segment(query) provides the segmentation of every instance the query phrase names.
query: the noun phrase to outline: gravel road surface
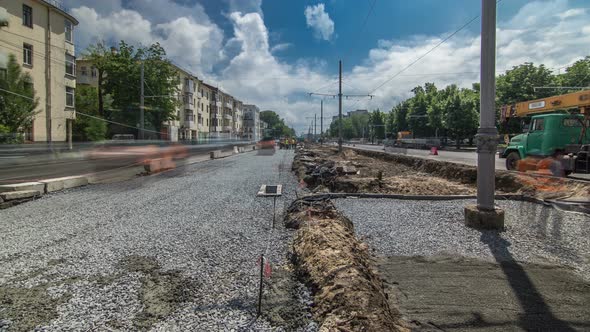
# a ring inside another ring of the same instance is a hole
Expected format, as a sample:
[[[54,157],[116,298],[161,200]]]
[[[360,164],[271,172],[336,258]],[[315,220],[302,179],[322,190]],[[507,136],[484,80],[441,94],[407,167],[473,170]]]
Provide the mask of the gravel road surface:
[[[535,263],[551,263],[572,267],[584,278],[590,279],[590,217],[582,214],[561,211],[534,203],[514,201],[496,201],[505,210],[506,216],[505,221],[506,231],[499,233],[495,231],[481,231],[465,227],[463,209],[466,204],[474,204],[475,200],[433,201],[418,201],[379,199],[340,199],[335,201],[336,206],[353,221],[357,236],[366,237],[367,242],[375,248],[380,255],[389,256],[401,255],[406,256],[421,255],[454,254],[493,261],[501,261],[512,260]]]
[[[419,201],[339,199],[335,205],[354,221],[356,234],[364,238],[378,253],[378,268],[387,285],[390,305],[398,307],[408,322],[412,322],[418,331],[587,331],[590,327],[590,288],[589,277],[590,250],[589,229],[590,217],[561,211],[528,202],[504,201],[497,202],[506,212],[506,232],[478,231],[464,226],[462,207],[474,201]]]
[[[262,184],[283,183],[283,196],[276,201],[279,212],[294,199],[297,182],[290,171],[293,152],[281,150],[272,156],[258,156],[254,152],[191,165],[154,176],[140,177],[119,183],[95,185],[45,196],[38,200],[0,211],[0,330],[29,330],[37,326],[49,331],[126,330],[231,331],[273,329],[272,323],[263,317],[254,322],[259,280],[258,258],[264,251],[274,267],[286,264],[287,245],[292,234],[281,226],[271,232],[272,199],[255,197]]]

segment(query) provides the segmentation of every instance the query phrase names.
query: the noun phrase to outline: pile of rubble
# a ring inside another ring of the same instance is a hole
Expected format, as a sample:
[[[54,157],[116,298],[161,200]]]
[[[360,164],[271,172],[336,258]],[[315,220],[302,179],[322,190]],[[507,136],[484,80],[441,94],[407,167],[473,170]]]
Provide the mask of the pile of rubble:
[[[309,189],[317,193],[329,192],[352,193],[371,193],[417,195],[444,195],[475,194],[475,187],[471,184],[467,184],[435,176],[424,172],[416,171],[410,166],[399,163],[394,163],[360,155],[352,150],[346,148],[340,155],[334,148],[313,146],[300,148],[294,158],[293,169]]]
[[[409,331],[396,309],[389,306],[384,290],[384,283],[374,267],[374,261],[368,250],[368,246],[355,237],[352,222],[337,211],[331,201],[308,197],[296,201],[289,207],[285,222],[287,227],[297,229],[293,242],[293,251],[295,263],[303,278],[313,291],[314,299],[313,315],[320,325],[320,331]]]

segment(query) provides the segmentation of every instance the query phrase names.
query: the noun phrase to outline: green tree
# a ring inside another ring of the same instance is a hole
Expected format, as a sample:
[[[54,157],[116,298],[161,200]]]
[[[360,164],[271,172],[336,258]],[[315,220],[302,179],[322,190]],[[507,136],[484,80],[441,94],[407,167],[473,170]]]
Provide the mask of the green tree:
[[[90,86],[79,86],[76,90],[76,101],[77,117],[74,123],[73,130],[73,139],[77,141],[97,141],[105,139],[107,132],[107,123],[102,119],[99,109],[99,94],[97,88]],[[109,106],[109,99],[107,94],[106,103],[108,109]]]
[[[477,98],[475,91],[468,89],[463,89],[461,90],[453,90],[453,94],[449,96],[445,102],[445,108],[446,112],[444,120],[444,126],[448,134],[456,140],[457,149],[459,148],[462,140],[466,138],[470,138],[476,134],[478,126],[478,115],[476,103]]]
[[[369,118],[371,138],[372,141],[376,140],[381,140],[385,138],[385,125],[386,115],[378,109],[370,113]]]
[[[178,89],[179,79],[178,73],[174,66],[165,58],[166,54],[164,49],[157,43],[153,44],[148,48],[141,48],[137,49],[121,40],[117,53],[110,55],[105,68],[105,81],[104,88],[105,92],[111,95],[113,99],[112,105],[114,109],[110,113],[109,119],[135,126],[139,121],[140,75],[142,62],[144,67],[144,93],[155,97],[145,99],[145,128],[159,132],[163,123],[177,118],[176,109],[180,104],[178,96],[180,92]]]
[[[415,95],[409,101],[409,109],[406,117],[407,117],[408,126],[415,137],[424,137],[431,136],[432,130],[428,123],[428,115],[427,115],[429,103],[429,96],[428,98],[425,91],[420,85],[411,90]]]
[[[96,69],[97,73],[98,87],[97,91],[98,95],[98,113],[101,117],[105,117],[105,113],[104,100],[103,96],[104,94],[104,83],[106,70],[108,66],[110,59],[111,52],[108,50],[103,41],[100,41],[95,44],[89,45],[86,50],[82,55],[84,59],[88,60],[92,63],[92,67]]]
[[[496,90],[498,106],[529,100],[546,97],[553,95],[556,92],[546,89],[539,89],[535,91],[534,87],[549,86],[556,82],[552,72],[543,65],[537,67],[532,63],[527,63],[514,67],[498,77],[496,81]]]
[[[577,61],[574,64],[567,68],[565,73],[557,76],[557,81],[560,86],[568,87],[586,87],[590,86],[590,56],[586,56],[585,58]],[[570,92],[579,91],[579,89],[573,89],[571,90],[560,90],[559,93],[565,93]],[[554,92],[553,94],[558,94]]]
[[[353,125],[351,117],[342,117],[342,133],[343,139],[348,140],[357,137]],[[331,122],[330,126],[329,131],[330,136],[337,138],[339,137],[338,126],[340,120],[336,118],[336,120]]]
[[[345,119],[349,119],[352,127],[352,138],[365,138],[369,136],[369,114],[353,114]],[[346,120],[343,124],[347,124]]]
[[[21,133],[25,130],[30,128],[35,116],[39,111],[34,110],[38,107],[38,98],[35,97],[35,93],[30,75],[21,71],[21,67],[18,63],[14,55],[10,53],[6,70],[0,77],[0,125],[5,133],[12,134]],[[0,142],[11,142],[16,139],[18,141],[22,140],[22,136],[13,137],[2,135],[0,138]]]
[[[295,137],[296,134],[294,129],[289,127],[285,124],[283,119],[275,112],[270,110],[260,112],[260,120],[265,122],[268,124],[268,128],[272,130],[272,134],[275,138],[286,137]]]

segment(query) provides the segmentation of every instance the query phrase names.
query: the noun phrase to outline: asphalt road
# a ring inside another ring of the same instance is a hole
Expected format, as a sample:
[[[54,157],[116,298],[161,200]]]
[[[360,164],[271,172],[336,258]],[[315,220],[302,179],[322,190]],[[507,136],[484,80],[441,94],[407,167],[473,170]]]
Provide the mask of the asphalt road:
[[[467,151],[438,150],[438,155],[431,155],[429,150],[415,149],[406,149],[406,155],[417,156],[428,159],[439,160],[476,166],[477,162],[477,154],[473,151],[465,150]],[[354,146],[348,146],[350,147],[364,149],[368,150],[383,151],[384,147],[381,145],[365,145],[357,144]],[[502,170],[506,170],[505,163],[505,159],[502,159],[496,154],[496,169]]]
[[[45,153],[44,149],[40,155],[33,149],[22,149],[12,154],[8,153],[8,149],[4,149],[0,155],[0,184],[36,181],[44,179],[68,176],[80,175],[134,166],[135,160],[127,158],[116,158],[100,160],[89,160],[84,157],[84,150],[75,152],[70,154],[62,151],[57,157]],[[239,143],[210,144],[193,146],[188,146],[189,156],[205,155],[214,150],[232,151],[234,145],[241,145]]]
[[[96,330],[221,331],[274,330],[281,326],[268,319],[267,312],[255,321],[260,269],[257,261],[263,252],[271,266],[274,279],[280,266],[288,264],[287,251],[292,231],[281,227],[271,230],[273,199],[255,196],[262,184],[283,184],[283,195],[276,200],[277,216],[295,197],[296,180],[290,171],[293,151],[280,150],[271,156],[261,156],[251,152],[189,165],[153,176],[144,176],[117,183],[93,185],[46,195],[39,199],[0,211],[0,329],[18,330],[71,331]],[[294,317],[299,323],[305,324],[305,317]]]

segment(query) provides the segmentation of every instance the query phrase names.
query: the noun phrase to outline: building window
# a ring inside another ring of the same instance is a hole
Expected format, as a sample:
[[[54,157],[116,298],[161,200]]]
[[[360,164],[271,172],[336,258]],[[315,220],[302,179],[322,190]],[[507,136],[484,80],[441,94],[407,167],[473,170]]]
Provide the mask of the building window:
[[[81,76],[87,76],[88,72],[87,74],[87,67],[83,66],[81,68],[80,66],[81,72]]]
[[[75,76],[75,58],[74,56],[67,53],[66,53],[65,59],[66,57],[66,74],[68,75]]]
[[[73,24],[69,20],[65,20],[65,40],[68,42],[73,43]]]
[[[33,16],[32,9],[32,8],[28,6],[23,4],[23,25],[29,27],[29,28],[33,28],[33,19],[32,14]]]
[[[75,89],[70,87],[66,87],[66,107],[74,107],[75,95]]]
[[[97,78],[97,69],[94,67],[92,67],[91,70],[91,77],[95,78],[96,76]]]
[[[23,63],[27,65],[32,66],[33,50],[33,46],[29,44],[24,43],[23,46]]]

